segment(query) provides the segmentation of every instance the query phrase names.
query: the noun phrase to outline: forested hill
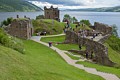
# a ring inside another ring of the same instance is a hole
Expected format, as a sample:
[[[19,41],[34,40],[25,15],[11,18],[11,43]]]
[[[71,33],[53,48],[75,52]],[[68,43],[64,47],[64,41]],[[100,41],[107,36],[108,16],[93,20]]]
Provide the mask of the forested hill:
[[[120,6],[115,6],[117,7],[109,7],[97,8],[92,8],[80,9],[69,9],[66,11],[86,11],[99,12],[120,12]]]
[[[24,0],[0,0],[0,12],[28,12],[37,11],[41,11],[42,9]]]

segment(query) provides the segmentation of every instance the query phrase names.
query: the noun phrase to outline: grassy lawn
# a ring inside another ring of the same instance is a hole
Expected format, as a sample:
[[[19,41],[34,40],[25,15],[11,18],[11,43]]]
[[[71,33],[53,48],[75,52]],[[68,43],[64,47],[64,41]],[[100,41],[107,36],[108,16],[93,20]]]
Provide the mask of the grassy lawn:
[[[69,54],[70,53],[64,53],[67,54],[71,59],[75,60],[79,60],[80,58],[81,57],[77,57]]]
[[[82,70],[76,68],[67,64],[56,52],[47,47],[32,41],[24,41],[25,47],[25,54],[22,54],[16,51],[6,47],[0,46],[0,61],[1,59],[0,66],[0,79],[3,80],[102,80],[104,79],[100,77],[95,75],[90,74]]]
[[[113,67],[109,67],[96,64],[95,64],[88,62],[77,62],[77,64],[82,64],[87,67],[95,68],[99,71],[110,73],[114,74],[118,76],[120,79],[120,69],[115,68]]]
[[[55,44],[58,42],[64,42],[65,40],[65,36],[58,36],[56,37],[50,37],[42,38],[41,41],[46,42],[53,42],[53,45],[58,48],[62,50],[71,50],[72,49],[79,50],[79,48],[77,44]]]
[[[71,50],[72,49],[79,50],[79,46],[76,44],[55,44],[59,42],[60,42],[60,43],[65,41],[65,36],[58,36],[56,37],[51,37],[41,38],[41,41],[48,43],[49,42],[53,42],[53,45],[58,48],[62,50]],[[85,47],[82,47],[82,50],[85,50]]]

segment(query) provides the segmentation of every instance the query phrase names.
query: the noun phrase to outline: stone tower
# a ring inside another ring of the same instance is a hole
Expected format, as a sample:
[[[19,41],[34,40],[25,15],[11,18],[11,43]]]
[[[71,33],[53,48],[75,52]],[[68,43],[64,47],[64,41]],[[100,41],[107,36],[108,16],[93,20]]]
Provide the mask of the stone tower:
[[[49,8],[48,9],[45,5],[44,9],[44,13],[45,19],[53,19],[59,21],[60,21],[59,16],[59,12],[60,12],[58,8],[53,8],[53,6],[52,6]]]

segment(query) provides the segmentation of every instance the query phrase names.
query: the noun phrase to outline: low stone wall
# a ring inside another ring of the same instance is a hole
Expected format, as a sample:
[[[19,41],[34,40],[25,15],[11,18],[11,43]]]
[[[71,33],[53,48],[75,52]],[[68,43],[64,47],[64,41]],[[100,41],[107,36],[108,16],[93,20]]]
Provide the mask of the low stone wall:
[[[89,54],[90,56],[92,52],[93,52],[95,56],[94,57],[96,62],[100,64],[109,66],[113,66],[115,64],[113,62],[109,60],[108,55],[108,51],[107,47],[103,45],[103,44],[89,39],[85,38],[83,38],[79,36],[75,33],[70,31],[68,31],[67,30],[66,35],[65,43],[77,43],[77,44],[86,46],[86,50]]]

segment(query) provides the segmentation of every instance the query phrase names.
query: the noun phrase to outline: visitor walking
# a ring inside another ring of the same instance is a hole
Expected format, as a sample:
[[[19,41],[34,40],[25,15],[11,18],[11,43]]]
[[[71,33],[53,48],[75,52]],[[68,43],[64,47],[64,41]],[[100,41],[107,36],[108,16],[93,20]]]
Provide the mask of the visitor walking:
[[[82,48],[80,44],[79,47],[80,51]]]
[[[85,54],[87,60],[88,58],[88,52],[86,50],[86,56]]]
[[[47,43],[49,44],[49,48],[50,47],[52,46],[52,42]]]
[[[45,37],[46,35],[46,30],[44,33]]]

